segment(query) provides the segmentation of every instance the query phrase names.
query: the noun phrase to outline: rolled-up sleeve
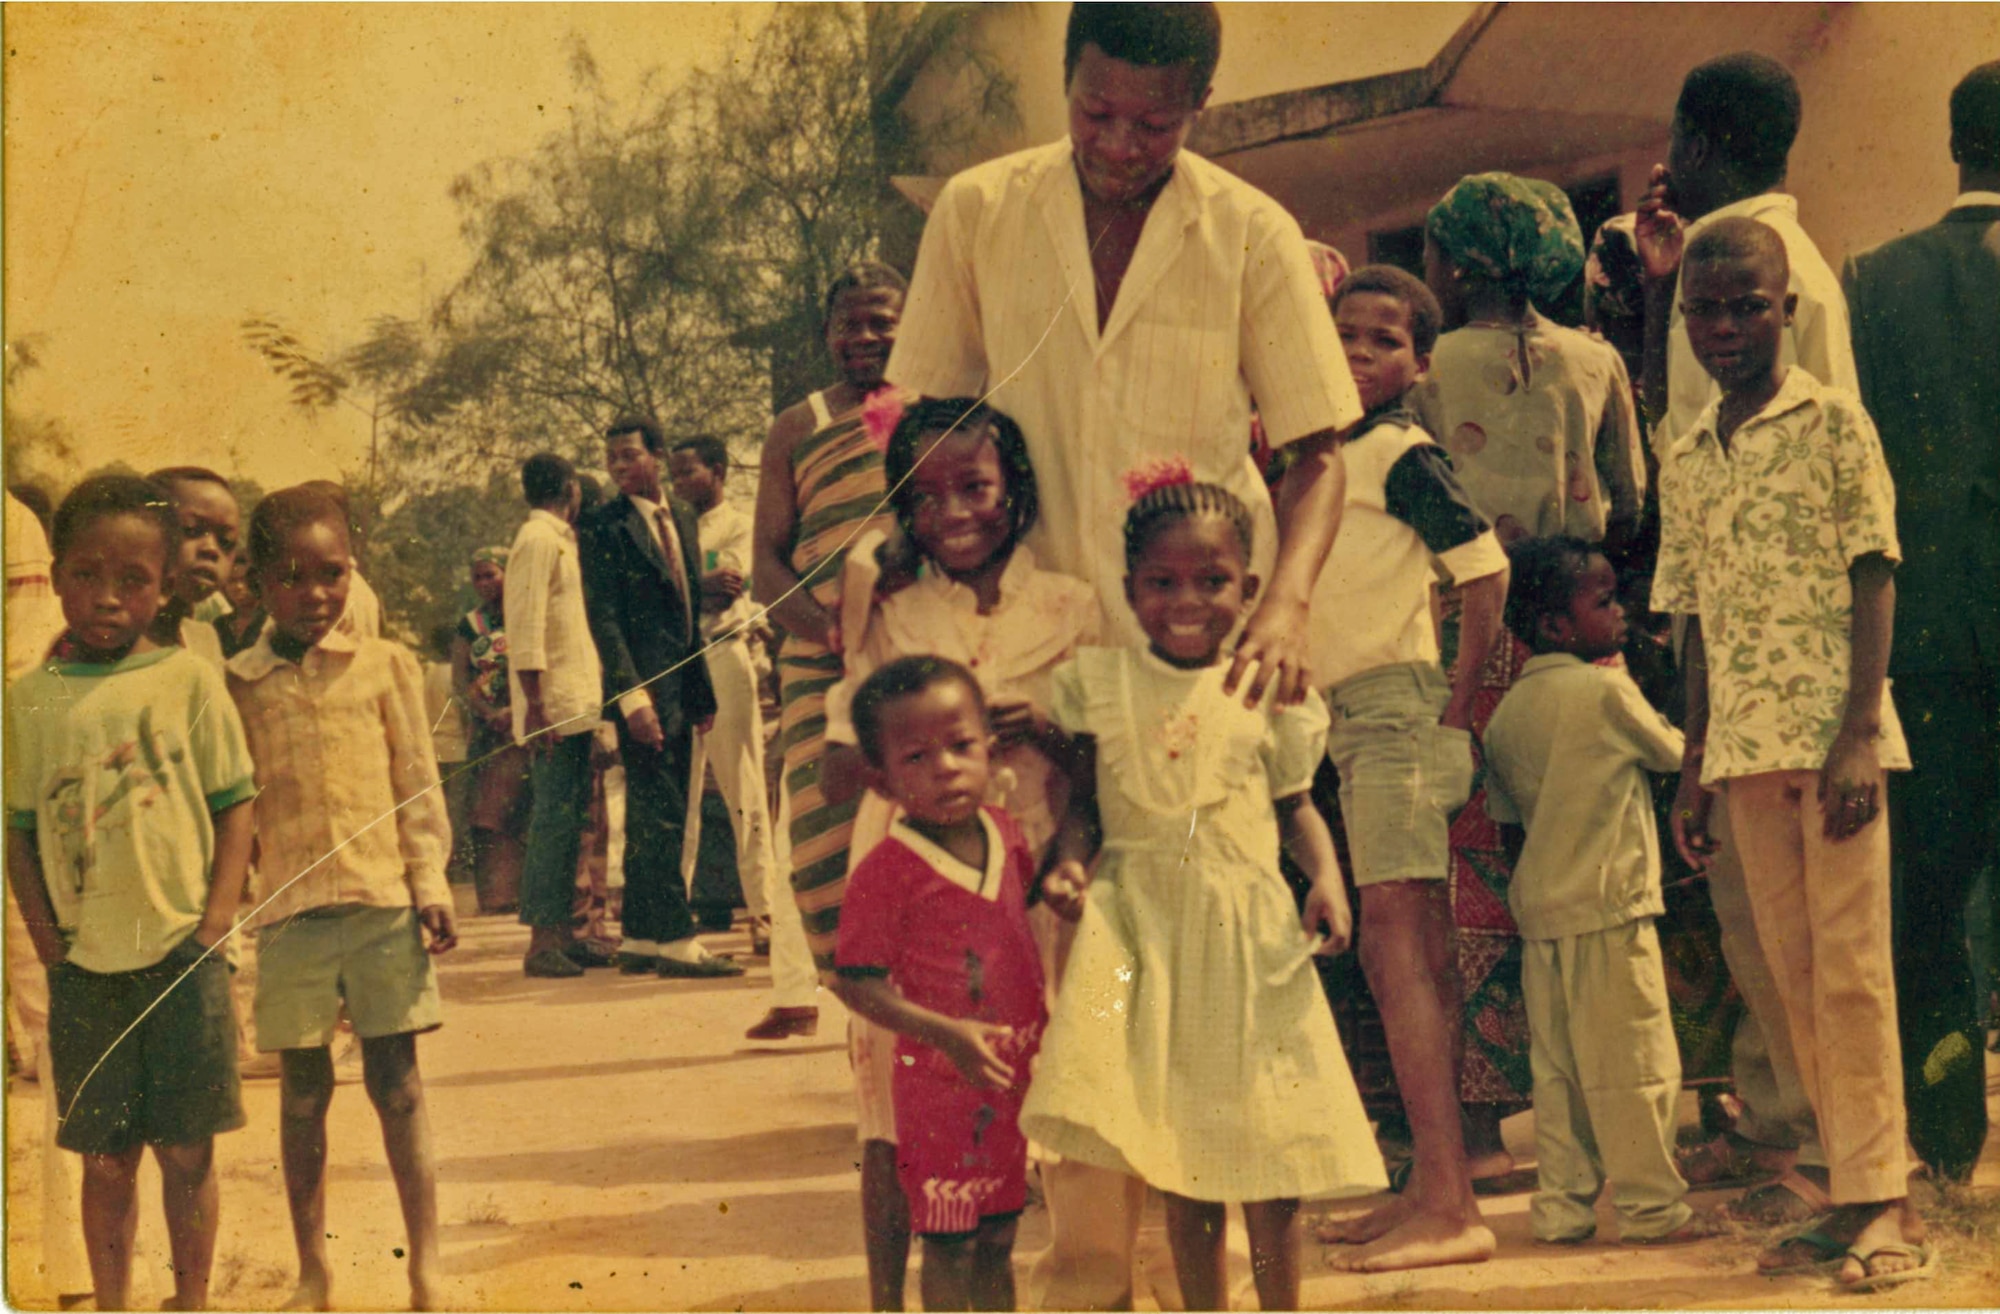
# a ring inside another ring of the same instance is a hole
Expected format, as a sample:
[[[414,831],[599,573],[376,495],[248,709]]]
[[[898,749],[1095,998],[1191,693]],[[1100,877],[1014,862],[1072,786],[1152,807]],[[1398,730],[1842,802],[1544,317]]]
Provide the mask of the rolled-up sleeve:
[[[896,341],[886,372],[888,381],[927,397],[977,396],[985,390],[988,368],[978,290],[972,265],[972,246],[982,199],[976,187],[956,178],[941,193],[926,224]]]
[[[1364,413],[1308,250],[1296,221],[1274,207],[1253,220],[1252,246],[1245,259],[1239,349],[1241,368],[1272,447],[1280,447],[1313,433],[1350,426]]]
[[[382,717],[388,738],[399,845],[416,908],[453,903],[445,871],[451,846],[451,828],[424,711],[421,671],[413,655],[398,646],[390,655],[390,686],[383,696]]]

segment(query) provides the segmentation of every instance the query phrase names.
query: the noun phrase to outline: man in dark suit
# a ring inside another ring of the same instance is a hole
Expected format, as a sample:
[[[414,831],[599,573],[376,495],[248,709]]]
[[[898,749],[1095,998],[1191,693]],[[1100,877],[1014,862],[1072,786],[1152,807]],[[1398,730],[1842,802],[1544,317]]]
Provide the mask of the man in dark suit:
[[[622,494],[590,514],[579,538],[589,624],[604,666],[606,696],[617,703],[619,740],[627,788],[621,971],[675,977],[715,977],[742,975],[742,965],[711,954],[699,943],[681,871],[691,774],[693,733],[710,725],[717,707],[704,660],[692,583],[701,580],[696,519],[691,509],[663,491],[661,477],[666,458],[664,434],[652,419],[635,416],[615,420],[604,437],[607,466]]]
[[[1945,1178],[1969,1180],[1987,1134],[1983,1032],[1966,943],[1966,899],[1981,870],[1993,861],[2000,832],[2000,61],[1974,68],[1951,94],[1951,153],[1959,168],[1959,197],[1941,222],[1852,258],[1844,274],[1863,400],[1878,427],[1896,487],[1903,562],[1896,575],[1896,630],[1890,670],[1915,769],[1892,778],[1892,822],[1897,865],[1895,962],[1910,1138],[1923,1161]]]

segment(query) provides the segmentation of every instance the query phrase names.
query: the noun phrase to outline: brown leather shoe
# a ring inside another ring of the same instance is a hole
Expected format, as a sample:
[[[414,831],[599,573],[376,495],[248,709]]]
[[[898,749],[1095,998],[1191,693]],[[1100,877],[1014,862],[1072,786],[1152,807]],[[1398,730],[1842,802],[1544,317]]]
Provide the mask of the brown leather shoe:
[[[817,1033],[819,1010],[815,1007],[771,1008],[761,1021],[746,1031],[745,1038],[754,1041],[776,1041],[796,1037],[811,1037]]]

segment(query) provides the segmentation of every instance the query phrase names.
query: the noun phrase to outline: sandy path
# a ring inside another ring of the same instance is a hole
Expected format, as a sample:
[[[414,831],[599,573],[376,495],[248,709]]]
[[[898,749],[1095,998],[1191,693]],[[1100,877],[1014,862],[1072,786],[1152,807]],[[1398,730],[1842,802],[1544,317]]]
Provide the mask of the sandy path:
[[[526,981],[518,969],[524,930],[500,918],[471,921],[462,947],[445,960],[446,1029],[419,1042],[438,1150],[445,1267],[455,1305],[489,1310],[861,1309],[867,1300],[841,1011],[828,999],[816,1039],[760,1049],[741,1041],[741,1030],[763,1012],[768,974],[761,960],[738,982],[668,982],[593,970],[583,981]],[[1821,1280],[1764,1281],[1748,1273],[1752,1240],[1721,1240],[1670,1252],[1632,1251],[1604,1243],[1555,1252],[1528,1243],[1525,1195],[1489,1203],[1503,1251],[1490,1265],[1361,1278],[1332,1272],[1320,1247],[1308,1242],[1306,1303],[1323,1308],[1798,1307],[1864,1303],[1834,1295]],[[337,1095],[330,1125],[329,1224],[341,1308],[387,1310],[404,1302],[400,1222],[373,1115],[359,1086],[344,1086]],[[217,1307],[269,1308],[287,1293],[293,1261],[277,1160],[275,1082],[247,1086],[248,1127],[218,1141],[224,1216],[215,1287]],[[8,1292],[15,1305],[49,1308],[52,1295],[39,1269],[39,1089],[16,1082],[7,1096]],[[1968,1306],[2000,1303],[2000,1236],[1987,1221],[1984,1244],[1955,1243],[1946,1275],[1871,1304]],[[144,1188],[139,1298],[166,1294],[155,1188]],[[1024,1222],[1020,1268],[1046,1242],[1046,1218],[1036,1209]],[[1989,1201],[2000,1182],[2000,1154],[1990,1154],[1981,1174]],[[714,938],[718,948],[748,951],[741,934]],[[1508,1125],[1511,1141],[1530,1135],[1525,1117]]]

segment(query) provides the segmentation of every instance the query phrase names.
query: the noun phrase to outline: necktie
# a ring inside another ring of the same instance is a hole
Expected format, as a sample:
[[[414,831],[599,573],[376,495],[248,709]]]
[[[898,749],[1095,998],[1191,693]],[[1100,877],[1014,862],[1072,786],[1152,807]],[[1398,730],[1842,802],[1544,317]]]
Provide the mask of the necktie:
[[[655,520],[661,549],[668,562],[671,574],[679,591],[682,604],[682,637],[685,642],[692,634],[690,619],[692,604],[687,571],[679,537],[666,504],[660,504],[655,511]]]

